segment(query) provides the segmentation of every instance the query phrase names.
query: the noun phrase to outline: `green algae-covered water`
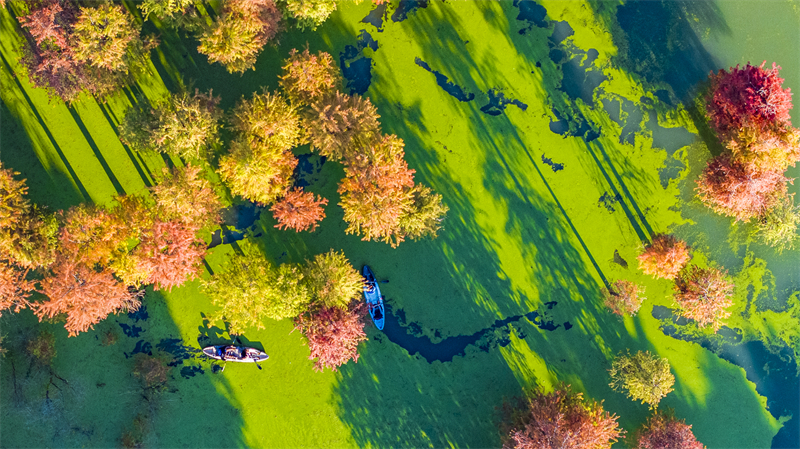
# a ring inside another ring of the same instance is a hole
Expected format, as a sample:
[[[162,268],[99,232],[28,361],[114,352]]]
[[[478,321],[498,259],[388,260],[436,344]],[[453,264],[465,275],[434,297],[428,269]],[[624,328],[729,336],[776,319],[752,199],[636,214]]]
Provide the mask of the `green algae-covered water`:
[[[417,179],[442,194],[450,211],[438,239],[403,243],[397,249],[345,235],[336,187],[343,168],[313,156],[302,158],[300,176],[307,189],[330,199],[326,218],[314,234],[277,230],[268,211],[246,218],[247,205],[232,209],[229,226],[243,232],[275,261],[298,262],[331,248],[343,250],[354,265],[369,264],[381,280],[388,307],[385,333],[370,326],[357,363],[348,363],[338,373],[313,371],[303,339],[289,321],[268,322],[264,331],[249,331],[241,338],[271,354],[263,368],[230,364],[219,374],[198,353],[200,347],[229,339],[222,323],[205,324],[213,307],[194,281],[169,292],[147,292],[142,312],[110,317],[91,331],[69,339],[60,324],[37,323],[30,311],[0,317],[8,354],[1,360],[0,443],[3,447],[113,447],[139,414],[149,417],[141,426],[148,447],[499,447],[498,406],[526,388],[566,382],[603,403],[630,432],[646,419],[649,411],[608,387],[610,359],[621,350],[648,350],[669,359],[677,383],[662,403],[690,424],[699,441],[712,448],[800,447],[797,354],[800,331],[797,249],[780,254],[747,239],[747,231],[714,214],[692,198],[693,183],[708,158],[719,151],[693,99],[709,71],[745,63],[778,62],[787,87],[800,90],[800,5],[796,2],[455,2],[405,0],[382,6],[344,3],[320,30],[284,34],[277,48],[265,48],[254,70],[236,77],[197,53],[194,39],[162,28],[149,76],[103,105],[87,98],[69,108],[30,86],[18,63],[18,26],[8,8],[0,12],[1,95],[0,160],[27,178],[32,201],[59,210],[87,200],[106,205],[116,193],[136,193],[148,186],[165,162],[159,157],[135,154],[119,144],[115,127],[137,94],[156,100],[185,81],[221,96],[225,108],[265,86],[276,89],[278,68],[292,47],[329,51],[340,64],[348,91],[369,96],[378,109],[384,132],[400,135]],[[694,247],[696,261],[713,261],[726,267],[738,283],[733,315],[719,335],[697,334],[674,316],[670,282],[653,280],[637,270],[635,256],[656,232],[673,232]],[[131,372],[133,354],[162,352],[176,359],[166,391],[156,399],[146,399]],[[619,319],[603,309],[600,288],[623,277],[645,285],[647,300],[636,318]],[[22,343],[43,328],[55,332],[57,353],[51,373],[31,364]],[[211,271],[220,267],[236,238],[232,234],[205,259]],[[104,347],[100,337],[110,330],[118,335],[118,343]]]

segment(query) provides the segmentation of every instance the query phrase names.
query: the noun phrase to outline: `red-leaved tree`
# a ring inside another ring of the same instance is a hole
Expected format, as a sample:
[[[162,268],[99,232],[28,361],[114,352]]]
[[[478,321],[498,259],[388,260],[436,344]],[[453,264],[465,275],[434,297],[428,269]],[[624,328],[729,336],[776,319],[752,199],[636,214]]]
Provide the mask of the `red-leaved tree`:
[[[744,68],[732,67],[729,71],[721,70],[715,75],[711,75],[710,95],[707,100],[706,107],[713,127],[724,140],[744,127],[752,128],[762,131],[787,124],[790,118],[789,111],[792,107],[790,89],[782,89],[783,79],[778,76],[779,67],[773,63],[772,69],[764,69],[766,61],[760,66],[752,66],[748,63]]]
[[[148,274],[144,283],[153,284],[154,290],[165,289],[169,290],[174,286],[180,286],[185,282],[197,277],[202,268],[202,260],[206,252],[206,245],[196,237],[197,226],[176,220],[165,221],[156,220],[152,230],[144,234],[140,243],[133,253],[133,258],[137,261],[138,269]]]
[[[591,401],[584,401],[582,393],[572,393],[567,386],[548,393],[533,390],[526,398],[519,398],[514,402],[504,404],[503,409],[510,422],[504,423],[504,427],[509,429],[503,445],[507,449],[608,449],[624,433],[617,421],[618,417],[603,410],[602,403]]]
[[[642,303],[646,299],[643,295],[644,291],[644,287],[640,286],[633,282],[624,279],[616,281],[610,288],[603,288],[604,304],[614,313],[621,316],[629,315],[631,316],[636,315]]]
[[[76,258],[63,255],[59,255],[49,271],[41,281],[39,292],[48,297],[44,302],[35,303],[32,307],[35,314],[41,319],[45,317],[53,317],[60,314],[66,314],[66,328],[70,336],[75,336],[89,329],[112,313],[137,310],[141,304],[138,294],[130,292],[127,286],[117,281],[109,270],[98,271],[80,262]]]
[[[306,337],[311,350],[309,359],[317,359],[314,369],[321,372],[327,367],[337,372],[338,367],[352,359],[357,362],[359,356],[357,350],[359,343],[367,339],[364,329],[364,318],[366,314],[366,307],[363,302],[355,302],[345,309],[337,307],[322,307],[317,310],[300,315],[295,322],[296,326]]]
[[[670,414],[662,412],[658,412],[647,420],[640,429],[637,430],[634,437],[637,449],[705,449],[704,445],[697,441],[691,429],[692,425],[687,425],[684,420],[677,420]]]
[[[758,216],[764,215],[767,211],[787,190],[787,179],[782,173],[774,171],[762,171],[732,160],[728,154],[722,154],[711,161],[697,181],[697,186],[695,190],[700,200],[717,213],[730,216],[737,220],[745,221]]]
[[[304,192],[301,187],[292,189],[281,199],[274,204],[270,209],[278,223],[274,226],[280,229],[293,229],[298,232],[308,229],[312,232],[317,228],[318,222],[325,218],[324,207],[328,202],[327,198],[317,197],[311,192]]]
[[[671,235],[660,234],[653,237],[652,243],[646,247],[642,253],[638,256],[639,268],[645,273],[657,278],[674,279],[691,258],[686,242],[682,241]]]
[[[700,327],[710,326],[716,331],[724,324],[723,320],[730,316],[731,312],[726,309],[733,305],[732,296],[735,285],[727,277],[727,273],[715,268],[701,268],[697,266],[691,266],[683,276],[676,281],[676,292],[674,298],[676,302],[680,307],[682,316],[696,321]]]
[[[13,309],[14,313],[24,308],[30,307],[30,303],[28,300],[35,288],[34,283],[26,279],[28,269],[21,269],[11,264],[7,261],[0,261],[0,317],[5,309]]]

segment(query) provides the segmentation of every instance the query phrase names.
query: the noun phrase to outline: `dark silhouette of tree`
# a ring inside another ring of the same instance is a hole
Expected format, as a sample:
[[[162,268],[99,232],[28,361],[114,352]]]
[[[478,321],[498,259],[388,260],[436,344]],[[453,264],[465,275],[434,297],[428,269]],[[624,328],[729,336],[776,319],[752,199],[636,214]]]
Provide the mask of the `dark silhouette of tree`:
[[[155,103],[153,108],[132,107],[127,113],[119,128],[120,137],[122,141],[138,151],[152,150],[187,159],[204,160],[209,156],[210,149],[220,142],[219,138],[220,122],[222,114],[218,106],[219,97],[214,97],[211,91],[205,94],[196,89],[193,94],[186,92],[172,94],[167,100]]]
[[[208,55],[210,63],[218,62],[224,65],[230,73],[242,73],[254,66],[258,55],[266,44],[277,35],[280,30],[281,13],[276,6],[274,0],[225,0],[223,4],[222,13],[211,26],[206,28],[200,37],[199,53]]]
[[[376,109],[368,98],[336,92],[335,94],[324,98],[318,103],[314,103],[305,115],[306,129],[313,149],[322,155],[338,161],[343,159],[347,162],[351,157],[359,153],[363,147],[370,145],[378,136],[380,131],[379,116]]]
[[[604,305],[610,309],[614,313],[621,316],[627,315],[632,316],[636,315],[642,303],[646,299],[643,295],[644,291],[644,287],[640,286],[633,282],[626,280],[618,280],[609,288],[603,288],[602,291],[604,299]]]
[[[634,440],[636,449],[705,449],[704,445],[697,441],[691,429],[692,425],[687,425],[684,420],[677,421],[671,412],[656,412],[635,433]]]
[[[733,305],[732,296],[734,285],[727,277],[727,273],[713,267],[703,268],[691,266],[683,276],[676,281],[676,292],[674,298],[676,302],[680,307],[682,316],[696,321],[699,327],[711,326],[716,332],[723,324],[723,320],[730,316],[732,312],[725,310]]]
[[[199,166],[188,165],[182,168],[163,169],[163,176],[159,183],[150,189],[156,201],[157,215],[163,219],[180,221],[200,229],[204,229],[216,226],[221,222],[220,212],[222,207],[219,197],[210,182],[201,176],[201,170]]]
[[[304,271],[305,280],[311,293],[315,306],[348,308],[353,299],[359,298],[363,294],[364,279],[360,273],[351,265],[343,252],[336,252],[332,249],[327,253],[319,254],[315,256],[313,260],[307,261]]]
[[[295,320],[296,328],[306,336],[310,350],[309,360],[317,359],[314,366],[315,370],[320,372],[327,368],[337,371],[338,367],[353,359],[356,363],[359,357],[358,346],[361,341],[368,340],[364,331],[364,318],[366,314],[366,305],[362,302],[352,302],[347,308],[333,307],[324,307],[302,314]]]
[[[761,171],[734,161],[726,154],[722,154],[711,161],[697,182],[696,192],[701,201],[717,213],[732,217],[737,220],[745,221],[765,214],[787,190],[787,178],[779,172],[769,171]]]
[[[48,367],[51,366],[53,360],[57,354],[55,346],[55,335],[51,332],[43,328],[36,337],[28,341],[26,345],[26,350],[34,359],[39,365]]]
[[[617,422],[617,416],[604,411],[601,403],[590,401],[584,401],[582,393],[572,393],[567,385],[548,394],[538,390],[531,391],[525,398],[519,398],[515,401],[505,403],[503,409],[508,420],[503,426],[508,429],[503,447],[510,449],[597,449],[610,448],[613,443],[617,441],[624,432]]]
[[[652,241],[638,257],[639,267],[643,272],[657,278],[674,279],[691,258],[688,247],[685,242],[671,235],[658,234],[654,236]]]
[[[48,298],[44,301],[35,303],[32,308],[40,320],[46,317],[51,318],[62,313],[66,315],[66,329],[71,337],[88,330],[112,313],[137,310],[141,304],[138,293],[133,293],[123,284],[117,281],[108,270],[97,271],[72,257],[60,255],[40,283],[41,287],[39,291]]]
[[[672,391],[675,380],[675,376],[671,373],[668,359],[658,357],[646,351],[639,351],[631,356],[629,350],[627,354],[621,353],[615,358],[609,371],[612,381],[609,385],[616,391],[623,392],[634,401],[639,400],[647,404],[651,409],[655,409],[662,398]]]
[[[272,205],[270,209],[278,223],[274,226],[280,229],[292,229],[298,232],[309,229],[312,233],[317,228],[318,222],[325,218],[324,207],[328,202],[327,198],[317,197],[311,192],[304,192],[302,188],[294,188],[288,192],[284,197]]]
[[[313,56],[306,48],[302,53],[293,48],[289,57],[284,62],[283,73],[280,77],[280,84],[284,91],[293,103],[304,105],[310,105],[316,103],[335,92],[337,87],[341,81],[341,75],[330,54],[322,51]]]

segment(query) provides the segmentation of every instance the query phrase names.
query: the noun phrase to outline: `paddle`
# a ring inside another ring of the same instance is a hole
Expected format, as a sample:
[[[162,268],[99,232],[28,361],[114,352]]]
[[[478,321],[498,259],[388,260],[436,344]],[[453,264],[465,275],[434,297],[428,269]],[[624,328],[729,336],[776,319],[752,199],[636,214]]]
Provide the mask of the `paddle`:
[[[250,355],[250,356],[253,360],[255,364],[259,370],[263,370],[263,369],[258,363],[256,359],[256,356]],[[235,338],[234,336],[233,342],[235,345],[235,343],[238,339],[238,334]]]

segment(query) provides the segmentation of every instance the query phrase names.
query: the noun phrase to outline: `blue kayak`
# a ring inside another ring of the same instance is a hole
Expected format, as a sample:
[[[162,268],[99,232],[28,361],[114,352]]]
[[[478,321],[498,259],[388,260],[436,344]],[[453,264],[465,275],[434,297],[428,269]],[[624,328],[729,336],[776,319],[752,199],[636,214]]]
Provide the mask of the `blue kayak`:
[[[365,279],[364,291],[364,295],[369,311],[370,316],[378,329],[383,330],[385,318],[383,298],[382,298],[378,284],[372,272],[369,267],[365,265],[363,268],[362,273]]]

